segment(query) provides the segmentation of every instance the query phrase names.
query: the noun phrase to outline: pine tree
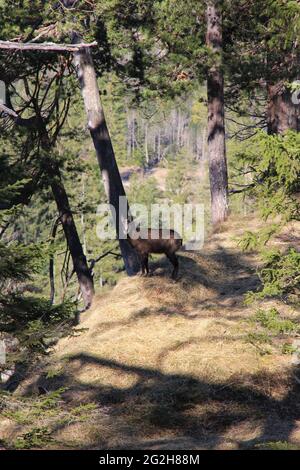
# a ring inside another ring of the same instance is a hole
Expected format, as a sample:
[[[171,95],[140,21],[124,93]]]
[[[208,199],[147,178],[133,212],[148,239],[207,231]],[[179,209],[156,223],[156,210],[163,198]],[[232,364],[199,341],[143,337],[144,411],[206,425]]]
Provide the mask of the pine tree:
[[[207,1],[207,45],[211,53],[211,58],[212,64],[208,70],[207,81],[208,113],[208,150],[209,166],[211,201],[211,214],[213,226],[223,221],[228,217],[228,180],[226,154],[225,135],[224,106],[224,81],[222,67],[223,44],[222,35],[222,19],[221,2],[215,1]]]

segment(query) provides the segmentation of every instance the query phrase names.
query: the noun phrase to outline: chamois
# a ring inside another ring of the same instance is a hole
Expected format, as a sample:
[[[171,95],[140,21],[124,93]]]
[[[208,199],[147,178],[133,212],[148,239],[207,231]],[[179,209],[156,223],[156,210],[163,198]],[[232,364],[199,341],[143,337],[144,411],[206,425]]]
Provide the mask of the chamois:
[[[131,245],[136,251],[140,261],[142,270],[142,275],[149,274],[148,259],[148,255],[151,253],[164,253],[169,259],[173,266],[172,279],[176,279],[178,272],[179,265],[177,256],[174,254],[182,247],[182,240],[179,234],[173,230],[155,229],[147,228],[149,229],[141,229],[138,238],[134,237],[131,237],[128,232],[128,240]]]

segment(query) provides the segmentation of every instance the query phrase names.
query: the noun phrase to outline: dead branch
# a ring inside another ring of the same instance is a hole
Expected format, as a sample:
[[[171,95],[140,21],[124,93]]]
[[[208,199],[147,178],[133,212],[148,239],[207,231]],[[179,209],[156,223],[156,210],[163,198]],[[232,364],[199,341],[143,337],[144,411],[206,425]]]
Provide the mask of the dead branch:
[[[90,264],[89,269],[92,270],[97,262],[104,258],[105,257],[110,254],[114,256],[116,258],[121,258],[122,256],[121,254],[110,251],[108,251],[103,254],[99,256],[95,259],[90,259],[89,262]]]
[[[255,183],[251,183],[253,184],[245,185],[238,185],[242,188],[238,189],[231,189],[228,191],[230,195],[232,194],[236,194],[246,192],[250,189],[255,187]]]
[[[33,51],[58,52],[78,52],[80,49],[93,47],[97,46],[97,40],[90,43],[66,44],[59,44],[50,42],[48,43],[25,43],[9,41],[0,41],[0,49],[9,50]]]
[[[18,114],[14,111],[6,106],[4,104],[0,103],[0,111],[3,112],[9,116],[10,116],[16,119],[19,118]]]
[[[39,127],[40,123],[40,118],[39,120],[37,116],[34,116],[30,118],[24,119],[22,118],[13,110],[4,105],[4,104],[0,103],[0,112],[2,112],[12,118],[16,124],[24,127],[33,128],[35,129]]]

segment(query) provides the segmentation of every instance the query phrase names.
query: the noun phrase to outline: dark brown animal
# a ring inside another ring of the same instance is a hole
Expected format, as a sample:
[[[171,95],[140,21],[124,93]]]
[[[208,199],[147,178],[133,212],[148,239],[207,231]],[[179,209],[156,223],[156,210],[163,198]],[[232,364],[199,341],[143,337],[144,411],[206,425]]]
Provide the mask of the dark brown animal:
[[[173,230],[157,229],[149,229],[142,229],[139,231],[138,238],[132,238],[128,233],[128,240],[132,247],[136,250],[141,264],[142,274],[149,274],[148,259],[149,253],[164,253],[169,259],[173,266],[172,278],[176,279],[178,272],[179,265],[177,256],[174,254],[182,247],[182,240],[179,234]]]

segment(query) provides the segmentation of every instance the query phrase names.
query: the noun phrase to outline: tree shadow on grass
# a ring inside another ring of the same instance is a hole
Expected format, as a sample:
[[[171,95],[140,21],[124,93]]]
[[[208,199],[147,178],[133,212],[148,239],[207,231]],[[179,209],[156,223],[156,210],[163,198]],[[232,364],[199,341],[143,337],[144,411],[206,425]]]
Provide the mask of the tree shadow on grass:
[[[152,276],[144,279],[143,286],[144,295],[150,300],[161,301],[161,309],[173,309],[178,312],[184,312],[187,308],[198,308],[215,311],[226,308],[232,310],[237,306],[241,307],[246,292],[260,290],[261,284],[254,268],[249,265],[249,258],[245,255],[218,247],[213,253],[190,253],[179,256],[179,278],[175,284],[169,279],[170,263],[164,258],[151,263]],[[164,298],[166,293],[168,298]]]
[[[161,315],[171,317],[175,315],[184,317],[190,320],[206,316],[211,309],[213,316],[215,311],[221,311],[223,315],[226,309],[233,315],[235,305],[243,300],[243,295],[251,288],[259,288],[260,282],[256,274],[248,264],[248,258],[219,246],[213,253],[208,254],[196,253],[179,255],[180,263],[180,278],[176,284],[169,278],[172,269],[168,260],[164,257],[151,263],[155,275],[144,279],[142,284],[143,294],[151,300],[161,300],[161,306],[157,305],[150,308],[143,308],[132,314],[130,318],[113,322],[105,322],[98,324],[98,330],[102,327],[104,332],[117,328],[133,324],[140,319],[154,315]],[[3,388],[14,391],[28,374],[29,368],[17,363],[15,372]],[[189,295],[193,290],[204,287],[204,295],[200,297],[197,293],[194,297]],[[154,298],[153,289],[158,287],[162,292],[162,297]],[[166,300],[163,295],[170,291],[171,299]],[[214,295],[206,295],[205,289],[209,289]],[[240,313],[233,319],[242,319]],[[215,275],[216,269],[220,271],[220,275]]]
[[[110,435],[114,436],[113,444],[102,435],[102,439],[94,438],[90,444],[90,448],[164,448],[169,443],[170,448],[213,448],[224,445],[228,440],[234,443],[235,448],[252,448],[258,443],[269,441],[288,441],[300,417],[299,386],[294,379],[295,370],[291,369],[288,376],[283,377],[276,374],[264,373],[235,377],[227,381],[211,382],[197,379],[187,374],[167,374],[158,369],[131,365],[86,354],[76,354],[68,358],[68,363],[62,375],[51,379],[42,374],[26,393],[32,393],[34,388],[43,387],[49,390],[63,386],[68,388],[63,397],[67,403],[96,402],[100,408],[105,407],[109,409]],[[101,379],[88,383],[75,379],[83,367],[94,367],[93,376],[97,370],[100,378],[102,369],[135,377],[134,383],[122,388],[102,384]],[[260,430],[254,438],[242,439],[236,432],[240,425],[259,426]],[[285,391],[280,399],[273,398],[274,392],[284,384]],[[101,416],[93,424],[100,429],[102,420]],[[65,426],[60,424],[56,430]]]
[[[249,374],[218,382],[198,379],[188,374],[174,374],[163,372],[160,364],[155,368],[136,366],[87,354],[78,354],[67,358],[63,371],[57,377],[49,378],[42,371],[25,391],[29,395],[40,389],[52,391],[62,387],[67,387],[64,397],[66,406],[93,401],[102,409],[108,409],[109,432],[103,434],[102,425],[104,417],[100,414],[93,424],[100,433],[91,439],[89,446],[93,448],[169,448],[215,448],[231,441],[237,448],[252,448],[258,443],[273,440],[289,440],[300,418],[299,389],[293,375],[297,371],[291,368],[287,376],[268,373]],[[187,303],[198,312],[202,306],[205,311],[210,305],[219,308],[225,298],[230,301],[239,301],[252,284],[259,286],[258,278],[242,256],[220,248],[216,253],[204,255],[200,254],[180,256],[181,268],[181,279],[175,284],[168,278],[170,267],[167,260],[152,263],[156,270],[153,277],[143,280],[143,295],[152,297],[157,294],[154,289],[158,286],[162,291],[172,289],[179,295],[157,307],[140,309],[129,318],[111,323],[103,322],[103,331],[132,324],[142,318],[156,314],[169,315],[181,315],[190,319],[198,319],[198,313],[192,314],[185,309]],[[258,426],[261,430],[252,438],[236,436],[239,426]],[[106,371],[124,377],[125,386],[108,385],[101,377],[106,377]],[[203,286],[213,294],[206,298],[190,298],[190,293]],[[93,381],[81,381],[78,377],[87,366],[93,369]],[[53,431],[68,430],[67,424],[58,423]],[[280,399],[274,398],[277,390],[284,386],[285,390]],[[171,346],[181,348],[182,344]],[[168,351],[164,350],[161,359]]]
[[[258,288],[260,284],[259,279],[253,267],[249,265],[249,257],[226,250],[219,245],[214,253],[209,254],[195,253],[183,255],[178,255],[179,261],[179,276],[178,280],[179,284],[186,281],[192,287],[200,283],[207,287],[215,289],[217,293],[221,294],[226,293],[233,293],[237,291],[244,293],[251,288]],[[169,261],[163,257],[158,260],[154,260],[149,264],[154,277],[168,277],[169,271],[171,274],[171,266]],[[216,267],[219,271],[219,276],[215,275]]]

